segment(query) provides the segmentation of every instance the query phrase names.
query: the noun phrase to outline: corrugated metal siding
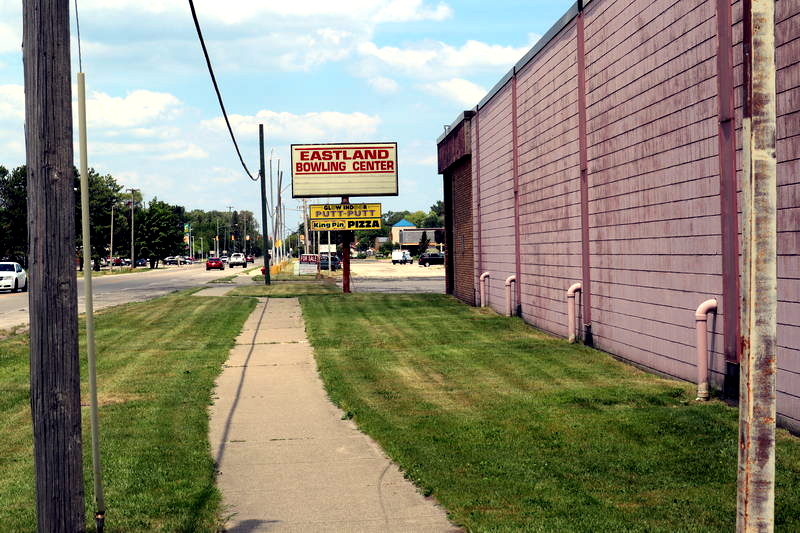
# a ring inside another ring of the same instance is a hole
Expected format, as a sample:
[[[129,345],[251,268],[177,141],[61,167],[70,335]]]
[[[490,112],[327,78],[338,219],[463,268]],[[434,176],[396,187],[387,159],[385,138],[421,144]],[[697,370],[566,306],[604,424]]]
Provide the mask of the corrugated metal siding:
[[[715,70],[716,36],[714,3],[699,0],[679,2],[638,0],[631,2],[598,2],[586,11],[587,99],[591,273],[593,293],[593,328],[596,346],[657,370],[688,380],[695,375],[693,311],[702,300],[721,294],[717,112]],[[711,340],[715,362],[721,363],[721,337]],[[714,328],[722,334],[721,315]]]
[[[778,371],[777,380],[778,399],[781,413],[800,425],[800,0],[781,0],[776,3],[776,42],[777,86],[778,204],[778,292],[779,296],[778,313]]]
[[[513,183],[512,160],[511,88],[509,84],[487,105],[479,111],[480,129],[480,183],[482,257],[481,262],[483,270],[491,273],[487,289],[489,305],[498,312],[503,312],[505,304],[504,279],[515,272]]]
[[[689,380],[695,379],[694,309],[703,300],[715,296],[722,305],[722,279],[715,3],[701,0],[593,0],[585,10],[589,215],[594,344],[602,349],[658,371]],[[574,21],[557,32],[516,74],[522,270],[522,316],[534,325],[561,335],[566,334],[564,290],[581,277],[577,111],[577,39]],[[778,411],[782,419],[800,428],[800,128],[800,0],[776,0],[778,121],[777,126],[778,184],[778,292]],[[485,100],[474,119],[472,184],[475,239],[474,288],[481,271],[492,271],[490,303],[497,311],[503,311],[503,279],[514,272],[514,231],[510,83]],[[737,136],[737,170],[741,184],[742,48],[741,1],[733,2],[734,70]],[[709,322],[713,381],[720,386],[723,367],[723,307]]]
[[[565,291],[573,282],[581,280],[581,251],[578,138],[576,48],[576,31],[574,21],[546,46],[518,75],[519,187],[520,191],[522,316],[527,321],[546,330],[566,336],[566,314]]]

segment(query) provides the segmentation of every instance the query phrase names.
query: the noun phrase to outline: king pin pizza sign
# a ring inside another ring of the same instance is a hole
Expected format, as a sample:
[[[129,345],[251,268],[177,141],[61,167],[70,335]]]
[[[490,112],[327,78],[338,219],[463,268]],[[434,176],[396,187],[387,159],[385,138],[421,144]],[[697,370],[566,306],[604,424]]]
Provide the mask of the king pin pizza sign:
[[[309,229],[313,231],[345,231],[369,229],[381,229],[381,204],[363,204],[333,204],[311,205],[309,209]]]
[[[397,146],[395,142],[382,143],[330,144],[293,144],[291,148],[292,170],[292,198],[314,198],[336,196],[346,197],[355,196],[398,196]]]

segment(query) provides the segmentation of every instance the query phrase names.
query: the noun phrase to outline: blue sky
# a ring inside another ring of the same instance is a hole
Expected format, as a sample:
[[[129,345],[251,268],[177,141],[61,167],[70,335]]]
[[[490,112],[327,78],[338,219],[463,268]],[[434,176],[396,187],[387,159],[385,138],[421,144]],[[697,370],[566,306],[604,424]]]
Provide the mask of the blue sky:
[[[267,128],[267,152],[273,154],[273,167],[287,167],[290,143],[398,141],[400,196],[372,199],[384,203],[384,210],[425,210],[442,197],[441,178],[437,173],[435,140],[461,110],[471,108],[573,3],[562,0],[455,1],[417,0],[287,1],[245,0],[196,0],[196,6],[227,108],[248,165],[257,172],[258,122]],[[191,208],[227,210],[227,206],[259,212],[259,187],[244,175],[226,132],[202,56],[186,0],[79,0],[84,71],[87,76],[90,166],[112,174],[125,186],[141,188],[146,200],[154,197]],[[21,49],[21,0],[0,0],[0,165],[15,166],[24,162],[24,100]],[[73,73],[78,70],[73,16]],[[292,211],[287,217],[292,227],[300,215]],[[299,203],[289,197],[288,206],[294,209]]]

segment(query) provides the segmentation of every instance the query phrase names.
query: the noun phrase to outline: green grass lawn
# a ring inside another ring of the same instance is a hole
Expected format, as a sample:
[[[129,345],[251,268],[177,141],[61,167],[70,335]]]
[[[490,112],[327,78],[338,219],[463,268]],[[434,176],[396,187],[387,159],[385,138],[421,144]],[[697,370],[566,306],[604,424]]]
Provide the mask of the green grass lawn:
[[[115,275],[128,274],[134,273],[147,272],[153,270],[148,267],[138,267],[134,268],[126,267],[116,267],[113,269],[109,269],[98,271],[92,271],[92,277]],[[77,273],[77,278],[84,278],[84,272],[79,270]]]
[[[107,505],[106,531],[143,532],[218,531],[220,495],[215,485],[214,467],[209,448],[207,411],[213,384],[246,317],[255,306],[255,300],[240,298],[197,298],[178,293],[143,303],[130,304],[100,313],[96,316],[101,437]],[[32,443],[28,382],[28,335],[19,335],[0,341],[0,519],[1,531],[26,532],[35,530]],[[85,481],[88,525],[94,527],[88,408],[83,408]],[[82,377],[86,381],[85,357],[82,332]],[[86,385],[81,396],[88,402]]]
[[[341,293],[341,289],[333,283],[321,281],[295,281],[290,282],[279,282],[266,285],[240,286],[228,293],[228,296],[273,297],[276,298],[283,298],[296,297],[306,295],[316,295]]]
[[[307,328],[330,397],[385,449],[426,494],[431,494],[449,510],[452,519],[472,531],[661,531],[732,531],[736,523],[737,410],[720,402],[696,403],[692,385],[650,375],[618,362],[606,354],[540,333],[520,321],[464,305],[444,295],[352,295],[301,298]],[[776,524],[778,531],[800,531],[800,439],[778,432]]]

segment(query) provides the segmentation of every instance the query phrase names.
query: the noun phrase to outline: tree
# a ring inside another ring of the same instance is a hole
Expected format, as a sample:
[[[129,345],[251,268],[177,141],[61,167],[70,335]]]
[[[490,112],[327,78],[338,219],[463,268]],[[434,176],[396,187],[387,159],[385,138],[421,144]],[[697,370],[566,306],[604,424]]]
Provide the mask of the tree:
[[[28,242],[27,205],[27,178],[26,167],[23,165],[15,168],[9,172],[5,167],[0,166],[0,259],[19,262],[27,267]]]
[[[390,255],[393,249],[393,245],[390,241],[386,241],[381,244],[380,249],[380,253],[384,255]]]
[[[430,243],[430,239],[428,238],[427,233],[426,231],[423,231],[419,242],[418,250],[420,254],[426,252]]]
[[[93,169],[88,169],[90,226],[91,256],[94,261],[94,270],[100,270],[100,258],[105,256],[110,240],[111,211],[113,206],[115,219],[122,204],[122,187],[111,174],[101,175]],[[76,170],[75,186],[76,204],[76,242],[82,247],[80,188],[80,179]]]
[[[140,255],[149,258],[150,268],[157,268],[159,259],[169,255],[179,254],[184,251],[183,228],[184,209],[179,206],[173,206],[154,198],[145,209],[141,210],[141,215],[137,219],[137,245],[140,250]]]

